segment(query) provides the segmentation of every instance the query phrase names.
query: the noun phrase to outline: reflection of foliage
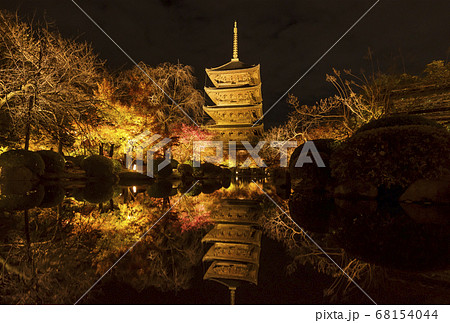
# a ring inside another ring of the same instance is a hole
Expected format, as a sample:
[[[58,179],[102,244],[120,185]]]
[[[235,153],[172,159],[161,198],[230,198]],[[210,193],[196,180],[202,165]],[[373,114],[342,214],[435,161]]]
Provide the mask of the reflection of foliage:
[[[209,196],[213,196],[216,198],[221,198],[226,199],[226,198],[249,199],[258,199],[261,195],[261,191],[255,183],[252,182],[248,183],[231,183],[228,188],[223,188],[214,192]]]
[[[202,257],[201,244],[202,231],[192,230],[195,219],[190,224],[185,218],[184,221],[178,221],[177,214],[172,211],[165,216],[133,249],[127,256],[126,260],[113,270],[113,274],[118,278],[132,285],[135,289],[140,290],[153,286],[165,291],[185,289],[189,287],[189,282],[194,274],[193,270]],[[97,274],[102,274],[108,270],[116,260],[132,246],[156,221],[165,212],[163,204],[157,199],[146,199],[138,196],[136,201],[128,204],[119,204],[119,210],[109,211],[107,217],[96,210],[92,212],[90,217],[84,219],[85,225],[98,234],[93,252],[96,256],[93,260],[93,264],[96,268]],[[189,229],[189,232],[185,232],[184,228]]]
[[[268,236],[273,239],[282,242],[286,248],[293,261],[287,268],[287,273],[291,275],[295,274],[298,266],[312,266],[319,272],[335,278],[335,280],[331,286],[323,292],[325,295],[330,297],[331,301],[336,301],[341,297],[345,297],[354,292],[356,289],[355,285],[344,275],[340,269],[327,258],[324,254],[287,216],[283,214],[269,201],[265,200],[264,215],[261,219],[261,225]],[[364,289],[373,288],[380,280],[384,272],[378,267],[353,258],[349,258],[343,249],[338,247],[330,240],[328,235],[309,233],[307,234],[318,243],[321,248],[340,265],[350,277],[356,281]],[[283,209],[288,209],[287,201],[276,200]],[[377,275],[376,279],[373,275]]]
[[[181,232],[180,225],[169,218],[164,218],[160,226],[154,228],[155,231],[151,233],[151,237],[145,237],[129,254],[126,262],[121,263],[114,271],[114,275],[119,278],[132,285],[135,289],[139,291],[152,286],[157,288],[162,291],[177,291],[191,287],[191,281],[195,274],[195,268],[200,263],[203,252],[201,241],[203,233],[198,231]],[[169,214],[165,216],[170,217],[174,215]],[[116,257],[110,260],[115,261]]]
[[[186,196],[182,197],[180,201],[174,210],[177,214],[179,222],[182,232],[194,229],[200,228],[210,223],[210,216],[211,208],[216,204],[216,200],[212,197],[208,195],[202,194],[197,196]]]
[[[344,210],[338,209],[334,227],[334,234],[339,243],[348,252],[366,261],[391,267],[409,270],[439,268],[447,265],[449,248],[448,241],[448,233],[442,225],[429,223],[425,224],[416,222],[406,214],[400,206],[395,207],[382,205],[374,212],[365,212],[362,217],[361,213],[346,209]]]
[[[0,237],[0,268],[2,268],[0,279],[0,303],[46,304],[61,303],[69,304],[74,302],[122,255],[165,213],[168,206],[159,199],[146,198],[137,194],[134,201],[127,204],[115,203],[116,207],[105,212],[95,206],[69,199],[55,209],[30,210],[30,244],[25,240],[23,217],[22,213],[1,212]],[[162,290],[176,290],[187,288],[202,255],[201,238],[204,232],[192,229],[182,232],[182,225],[174,213],[169,213],[145,236],[127,256],[126,260],[111,273],[128,281],[132,277],[131,284],[138,289],[154,286]],[[96,295],[96,291],[91,291],[84,300]]]
[[[60,238],[56,231],[60,220],[66,223],[72,221],[72,216],[69,212],[61,214],[59,220],[56,212],[51,209],[44,209],[30,212],[30,233],[32,242],[28,247],[23,235],[23,213],[3,213],[2,223],[8,227],[0,228],[3,232],[0,248],[0,264],[3,268],[0,283],[0,302],[8,304],[44,304],[73,303],[80,296],[80,292],[90,287],[90,280],[85,278],[93,277],[94,271],[90,266],[90,253],[88,248],[90,236],[68,235],[64,234],[64,238]],[[63,225],[60,232],[61,236],[65,231],[66,227]]]

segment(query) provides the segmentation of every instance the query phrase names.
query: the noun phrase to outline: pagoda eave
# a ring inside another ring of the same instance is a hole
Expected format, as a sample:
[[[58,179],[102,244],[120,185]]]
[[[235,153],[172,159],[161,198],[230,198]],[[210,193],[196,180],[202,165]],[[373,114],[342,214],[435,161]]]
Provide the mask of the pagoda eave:
[[[225,88],[205,87],[204,89],[213,102],[217,105],[252,105],[261,103],[262,101],[261,82],[257,85],[253,86],[249,86],[234,88]]]
[[[240,106],[236,105],[226,106],[204,106],[203,108],[206,113],[215,121],[217,125],[236,124],[244,124],[253,123],[259,120],[263,115],[263,111],[262,104],[257,104],[255,105],[248,105]]]
[[[215,87],[220,88],[234,87],[249,86],[253,86],[257,85],[260,81],[260,64],[249,67],[234,69],[221,69],[230,63],[228,63],[220,67],[209,69],[205,69],[208,76],[211,80]]]

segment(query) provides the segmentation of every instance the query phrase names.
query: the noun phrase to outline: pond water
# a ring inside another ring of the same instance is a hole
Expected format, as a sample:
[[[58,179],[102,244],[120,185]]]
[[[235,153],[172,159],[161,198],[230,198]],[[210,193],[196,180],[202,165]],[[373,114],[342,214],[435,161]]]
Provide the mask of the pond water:
[[[450,303],[449,239],[449,209],[445,207],[409,205],[365,200],[334,200],[323,193],[297,192],[289,197],[290,187],[279,178],[234,174],[231,178],[200,179],[188,182],[174,178],[147,183],[137,182],[119,185],[102,181],[60,181],[28,185],[28,183],[2,183],[0,205],[1,265],[3,269],[0,297],[1,303],[23,303],[138,304],[337,304],[406,303]],[[355,284],[344,276],[340,267],[354,280]],[[291,218],[281,211],[290,209]],[[111,271],[98,281],[112,266]]]

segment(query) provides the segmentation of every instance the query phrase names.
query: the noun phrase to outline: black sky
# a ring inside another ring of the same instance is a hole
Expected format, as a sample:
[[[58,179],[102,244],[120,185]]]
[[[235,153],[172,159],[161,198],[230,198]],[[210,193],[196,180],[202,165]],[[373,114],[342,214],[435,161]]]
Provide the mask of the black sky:
[[[232,27],[234,19],[238,20],[239,30],[239,58],[246,63],[261,63],[264,107],[268,109],[376,0],[299,0],[279,1],[257,0],[223,1],[199,0],[195,1],[165,0],[75,0],[134,60],[153,65],[168,61],[192,65],[199,82],[198,87],[202,88],[205,78],[204,67],[216,67],[230,60],[232,51]],[[334,93],[332,87],[324,81],[326,73],[330,73],[333,67],[339,69],[347,68],[357,72],[362,69],[371,74],[371,65],[366,58],[369,46],[374,54],[374,65],[385,72],[394,67],[400,72],[417,73],[422,70],[425,64],[437,59],[447,59],[450,45],[450,0],[381,0],[374,8],[304,79],[291,91],[299,97],[302,103],[309,104]],[[64,36],[71,37],[79,35],[81,39],[91,42],[96,52],[107,61],[110,68],[131,67],[130,61],[115,46],[70,0],[0,0],[1,8],[11,10],[18,9],[21,16],[41,18],[44,14],[53,21]],[[289,109],[283,99],[268,115],[265,121],[267,126],[281,121]]]

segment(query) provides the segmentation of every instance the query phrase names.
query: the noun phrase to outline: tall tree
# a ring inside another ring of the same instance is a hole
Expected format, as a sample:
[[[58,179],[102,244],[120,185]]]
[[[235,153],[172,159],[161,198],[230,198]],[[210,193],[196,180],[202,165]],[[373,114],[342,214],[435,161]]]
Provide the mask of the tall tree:
[[[204,99],[200,91],[195,88],[196,82],[196,78],[194,77],[192,67],[178,63],[178,64],[165,63],[161,64],[156,67],[151,67],[141,62],[139,65],[128,71],[123,72],[119,77],[119,83],[118,92],[120,96],[120,100],[138,108],[145,113],[153,113],[166,134],[170,131],[171,125],[180,123],[193,124],[193,121],[200,122],[203,117],[203,109]]]
[[[52,30],[47,23],[37,28],[20,21],[18,17],[0,10],[0,111],[7,114],[11,120],[13,130],[19,137],[24,138],[24,148],[28,150],[32,134],[45,136],[58,144],[58,150],[62,151],[63,145],[70,145],[73,141],[74,137],[85,133],[85,124],[93,121],[97,114],[93,92],[97,85],[102,65],[88,44],[65,39],[57,32]]]
[[[140,62],[139,66],[123,71],[115,75],[109,75],[98,84],[98,88],[95,92],[96,97],[100,102],[99,106],[102,113],[102,120],[91,132],[93,145],[106,143],[113,144],[117,152],[124,153],[129,140],[145,131],[176,139],[182,135],[186,142],[188,134],[194,134],[190,131],[184,133],[182,129],[190,129],[190,125],[196,128],[195,123],[200,124],[203,116],[202,106],[205,102],[201,93],[195,88],[196,80],[190,66],[179,64],[163,63],[154,68]],[[172,140],[171,145],[176,144],[178,140]],[[198,134],[203,133],[200,129]]]

